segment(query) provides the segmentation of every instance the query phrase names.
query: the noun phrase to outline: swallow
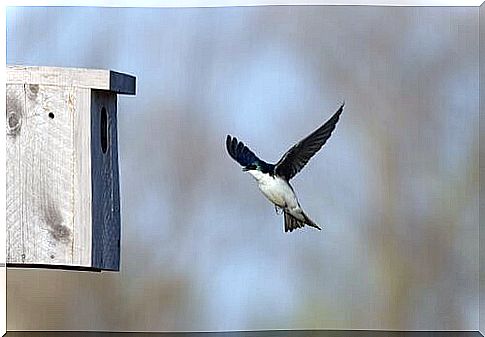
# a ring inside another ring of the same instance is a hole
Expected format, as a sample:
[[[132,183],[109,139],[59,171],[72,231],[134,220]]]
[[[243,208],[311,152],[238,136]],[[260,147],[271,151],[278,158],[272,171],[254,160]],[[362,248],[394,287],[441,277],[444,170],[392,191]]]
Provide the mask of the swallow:
[[[342,103],[338,110],[322,125],[306,137],[297,143],[286,152],[276,164],[267,163],[259,158],[242,142],[235,137],[227,135],[226,142],[226,147],[230,157],[242,166],[242,170],[248,173],[257,181],[259,189],[263,194],[275,207],[276,213],[280,210],[284,213],[284,222],[285,232],[291,232],[297,228],[301,228],[307,225],[315,228],[321,230],[320,226],[308,217],[301,207],[293,187],[290,185],[290,181],[295,175],[299,173],[308,162],[323,146],[330,137],[336,126],[344,107],[345,103]]]

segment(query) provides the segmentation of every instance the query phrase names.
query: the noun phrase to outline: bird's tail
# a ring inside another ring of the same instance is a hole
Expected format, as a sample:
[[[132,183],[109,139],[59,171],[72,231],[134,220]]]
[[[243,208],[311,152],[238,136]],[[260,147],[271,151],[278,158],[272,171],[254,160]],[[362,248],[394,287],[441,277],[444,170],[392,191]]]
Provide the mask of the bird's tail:
[[[300,214],[304,217],[304,221],[298,219],[286,211],[284,212],[285,228],[285,232],[291,232],[295,229],[304,227],[306,225],[313,227],[319,230],[321,230],[321,228],[314,222],[313,222],[302,210]]]

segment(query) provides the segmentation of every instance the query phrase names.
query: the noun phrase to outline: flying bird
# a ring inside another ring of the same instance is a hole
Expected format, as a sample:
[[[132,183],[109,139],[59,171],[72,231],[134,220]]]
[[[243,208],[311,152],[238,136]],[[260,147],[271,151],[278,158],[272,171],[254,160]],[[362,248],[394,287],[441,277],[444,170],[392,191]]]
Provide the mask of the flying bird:
[[[344,102],[331,118],[305,138],[296,144],[287,151],[276,164],[267,163],[256,156],[245,144],[234,137],[227,135],[226,142],[226,147],[230,156],[242,166],[242,170],[247,172],[255,178],[258,183],[258,187],[267,199],[274,204],[276,213],[278,213],[279,208],[284,214],[285,232],[291,232],[297,228],[301,228],[307,225],[315,228],[321,230],[319,226],[305,214],[299,203],[298,199],[293,188],[289,182],[308,162],[322,147],[329,138],[335,128],[344,107]]]

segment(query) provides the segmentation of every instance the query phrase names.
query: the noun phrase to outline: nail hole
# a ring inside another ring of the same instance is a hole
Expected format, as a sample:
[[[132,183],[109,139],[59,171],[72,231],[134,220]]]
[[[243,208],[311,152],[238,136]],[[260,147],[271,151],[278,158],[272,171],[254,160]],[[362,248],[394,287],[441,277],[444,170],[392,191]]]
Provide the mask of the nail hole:
[[[49,118],[54,119],[54,113],[50,112],[48,115]]]

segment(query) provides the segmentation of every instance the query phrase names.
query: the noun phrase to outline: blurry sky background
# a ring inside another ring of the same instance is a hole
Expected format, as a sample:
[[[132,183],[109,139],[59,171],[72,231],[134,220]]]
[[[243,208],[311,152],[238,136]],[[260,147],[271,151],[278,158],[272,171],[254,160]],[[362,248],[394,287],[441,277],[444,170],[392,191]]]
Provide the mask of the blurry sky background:
[[[119,149],[122,207],[122,265],[120,273],[9,269],[8,274],[8,329],[168,330],[317,329],[477,329],[478,317],[478,8],[323,7],[281,7],[179,9],[91,8],[8,8],[7,13],[7,63],[12,64],[105,68],[137,75],[137,96],[119,96]],[[312,219],[325,227],[321,232],[308,228],[284,234],[283,219],[257,189],[256,183],[227,155],[224,144],[226,133],[239,137],[266,161],[277,161],[286,150],[332,115],[344,99],[347,104],[337,128],[325,146],[292,182],[303,206]]]

